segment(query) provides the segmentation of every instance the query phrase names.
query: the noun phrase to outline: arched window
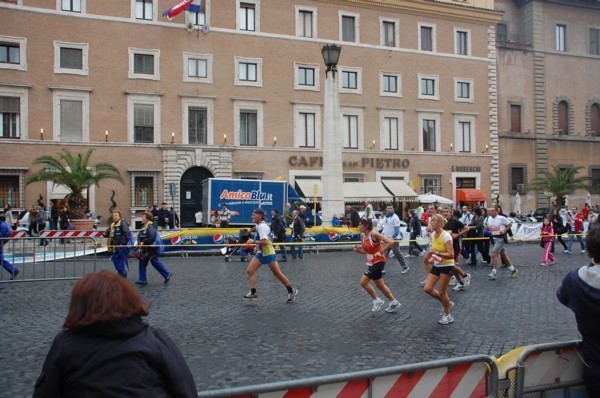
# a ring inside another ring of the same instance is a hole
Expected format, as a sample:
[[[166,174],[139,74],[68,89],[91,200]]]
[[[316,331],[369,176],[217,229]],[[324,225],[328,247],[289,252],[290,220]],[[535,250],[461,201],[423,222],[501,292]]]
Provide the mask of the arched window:
[[[557,109],[557,114],[558,128],[561,133],[567,135],[569,132],[568,124],[569,108],[569,104],[565,101],[559,101]]]
[[[596,103],[594,103],[590,108],[590,123],[591,131],[593,135],[598,136],[600,135],[600,104]]]

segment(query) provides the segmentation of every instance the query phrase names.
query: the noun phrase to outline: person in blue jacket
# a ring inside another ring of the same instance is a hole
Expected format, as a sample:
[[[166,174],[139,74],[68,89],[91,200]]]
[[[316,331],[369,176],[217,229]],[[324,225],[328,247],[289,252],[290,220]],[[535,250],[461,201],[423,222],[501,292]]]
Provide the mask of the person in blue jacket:
[[[164,279],[164,284],[166,284],[170,281],[172,274],[159,259],[156,252],[156,248],[152,246],[156,240],[157,229],[153,223],[153,214],[147,211],[142,214],[142,227],[138,234],[138,239],[139,275],[138,279],[135,283],[139,285],[147,285],[147,279],[146,270],[149,261],[154,267]]]
[[[572,271],[567,274],[556,294],[559,301],[574,312],[578,329],[582,336],[583,347],[582,351],[584,362],[584,381],[590,397],[600,397],[600,324],[598,320],[600,316],[600,229],[594,228],[589,231],[586,238],[588,254],[593,261],[588,265]]]
[[[0,242],[0,261],[4,269],[11,274],[11,280],[14,280],[16,278],[20,271],[4,258],[3,250],[3,246],[7,243],[12,233],[12,229],[6,221],[6,217],[3,211],[0,215],[0,238],[2,238]]]
[[[103,234],[104,237],[108,238],[108,250],[112,252],[111,260],[119,276],[126,278],[128,273],[129,249],[128,245],[129,241],[130,231],[129,227],[126,221],[122,219],[121,211],[113,211],[112,216],[113,221],[110,226]]]

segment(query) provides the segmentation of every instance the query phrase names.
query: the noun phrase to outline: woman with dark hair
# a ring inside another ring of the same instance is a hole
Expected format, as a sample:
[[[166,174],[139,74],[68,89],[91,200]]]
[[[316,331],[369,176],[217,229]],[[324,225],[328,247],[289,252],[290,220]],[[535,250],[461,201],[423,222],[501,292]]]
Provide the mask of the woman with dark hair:
[[[593,228],[588,231],[586,238],[587,254],[592,260],[590,264],[568,273],[556,293],[559,301],[564,305],[570,308],[575,314],[578,330],[582,336],[582,350],[584,365],[583,378],[590,397],[600,397],[600,324],[597,320],[600,316],[600,228]]]
[[[172,274],[158,258],[157,249],[153,246],[156,239],[156,235],[159,233],[156,227],[153,223],[153,217],[152,213],[147,211],[142,214],[142,227],[138,233],[139,267],[139,275],[138,279],[135,283],[139,285],[147,285],[147,274],[146,272],[149,261],[164,279],[164,284],[166,284],[170,281]]]
[[[34,398],[69,397],[197,397],[197,391],[193,377],[184,359],[176,345],[163,331],[151,327],[141,319],[149,313],[149,305],[144,303],[139,293],[131,283],[115,274],[104,270],[98,273],[88,274],[76,284],[71,294],[70,308],[63,325],[65,329],[56,336],[44,363],[42,371],[35,385]]]
[[[368,268],[361,278],[360,283],[373,300],[372,313],[377,311],[383,306],[384,301],[379,298],[375,290],[368,282],[372,280],[377,288],[388,298],[389,302],[386,312],[393,312],[402,305],[395,299],[390,290],[385,284],[383,280],[383,271],[385,266],[386,260],[384,253],[393,246],[393,241],[380,233],[373,230],[373,225],[371,221],[363,218],[358,222],[358,228],[361,233],[361,246],[356,245],[353,249],[356,253],[367,254],[366,261]]]

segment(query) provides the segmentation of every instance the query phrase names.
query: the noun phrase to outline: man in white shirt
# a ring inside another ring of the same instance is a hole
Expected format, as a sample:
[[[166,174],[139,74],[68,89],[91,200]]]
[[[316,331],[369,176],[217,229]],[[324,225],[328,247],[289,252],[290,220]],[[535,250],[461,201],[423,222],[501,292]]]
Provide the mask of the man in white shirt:
[[[499,254],[504,264],[506,264],[511,272],[510,278],[515,278],[519,272],[512,264],[506,250],[505,235],[512,225],[512,223],[505,217],[498,214],[498,209],[496,206],[489,208],[489,215],[484,224],[485,228],[491,232],[494,243],[492,254],[493,271],[488,276],[489,279],[493,280],[497,279],[498,258]]]
[[[400,230],[400,220],[394,211],[393,205],[391,203],[386,205],[386,211],[380,223],[381,233],[386,237],[394,240],[392,247],[384,254],[388,257],[390,250],[393,252],[395,257],[403,269],[401,273],[406,274],[411,269],[406,264],[404,258],[400,252],[398,239],[399,240],[403,238]]]

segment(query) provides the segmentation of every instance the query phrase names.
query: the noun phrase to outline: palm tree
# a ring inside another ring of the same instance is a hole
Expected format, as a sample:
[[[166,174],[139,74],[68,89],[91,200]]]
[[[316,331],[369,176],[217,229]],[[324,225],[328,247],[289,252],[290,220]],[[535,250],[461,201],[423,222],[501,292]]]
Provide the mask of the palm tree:
[[[552,166],[552,170],[546,170],[539,172],[537,176],[525,187],[525,191],[540,191],[551,192],[556,198],[556,205],[559,207],[564,205],[565,195],[572,193],[579,189],[584,189],[590,192],[595,191],[595,188],[586,182],[592,181],[590,177],[575,177],[578,172],[585,167],[581,166],[566,168],[561,168],[557,166]]]
[[[104,180],[113,179],[123,183],[120,173],[116,167],[108,163],[98,163],[90,166],[89,161],[94,149],[88,149],[85,154],[72,155],[69,151],[64,150],[59,153],[57,158],[47,155],[37,158],[33,163],[45,166],[41,170],[29,176],[25,181],[25,185],[42,181],[46,182],[50,181],[56,184],[65,186],[71,193],[67,196],[67,201],[71,218],[76,219],[81,219],[86,218],[85,210],[87,205],[87,202],[83,195],[84,190],[93,185],[99,187],[99,183]]]

